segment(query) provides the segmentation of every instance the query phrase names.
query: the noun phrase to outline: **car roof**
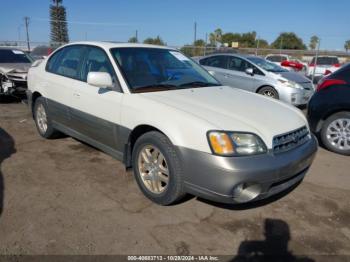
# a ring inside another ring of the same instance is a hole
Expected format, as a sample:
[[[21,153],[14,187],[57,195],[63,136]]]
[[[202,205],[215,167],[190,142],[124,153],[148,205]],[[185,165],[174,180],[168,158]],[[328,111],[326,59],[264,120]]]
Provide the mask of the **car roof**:
[[[24,51],[20,49],[17,47],[5,46],[7,47],[0,47],[0,50],[16,50],[24,52]]]
[[[252,55],[248,55],[236,53],[232,53],[218,52],[220,53],[215,53],[200,57],[200,59],[201,59],[214,56],[225,56],[223,55],[229,56],[233,56],[242,58],[246,58],[251,56]]]
[[[65,46],[76,45],[91,45],[100,47],[106,49],[122,47],[126,47],[145,48],[154,48],[165,49],[178,50],[176,49],[171,47],[165,46],[153,45],[149,44],[131,43],[110,42],[107,41],[82,41],[78,42],[73,42],[65,45]]]
[[[323,55],[319,55],[318,58],[323,57],[335,58],[339,58],[337,56]],[[314,58],[317,56],[312,57]]]
[[[287,57],[290,55],[284,54],[270,54],[266,55],[266,57],[273,56],[280,56]]]

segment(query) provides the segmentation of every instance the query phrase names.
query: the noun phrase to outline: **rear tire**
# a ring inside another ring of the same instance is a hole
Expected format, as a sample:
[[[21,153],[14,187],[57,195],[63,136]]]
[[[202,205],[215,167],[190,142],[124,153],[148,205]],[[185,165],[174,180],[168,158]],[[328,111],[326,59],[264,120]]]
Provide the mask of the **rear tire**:
[[[58,130],[57,132],[52,126],[52,123],[50,117],[49,117],[47,108],[45,100],[43,97],[40,97],[35,100],[35,102],[33,110],[34,118],[37,129],[40,135],[45,138],[48,139],[56,138],[59,134]]]
[[[184,197],[185,193],[183,189],[183,174],[179,158],[171,142],[166,136],[159,132],[151,131],[143,135],[136,141],[132,155],[134,175],[139,187],[145,196],[154,202],[160,205],[169,205],[177,202]]]
[[[258,92],[258,94],[260,94],[264,96],[270,97],[275,99],[279,99],[279,95],[277,91],[273,87],[269,86],[264,86],[266,87],[262,87]]]
[[[336,153],[344,155],[350,155],[350,112],[346,112],[342,112],[336,113],[327,118],[323,124],[320,135],[321,140],[324,146],[329,150]]]

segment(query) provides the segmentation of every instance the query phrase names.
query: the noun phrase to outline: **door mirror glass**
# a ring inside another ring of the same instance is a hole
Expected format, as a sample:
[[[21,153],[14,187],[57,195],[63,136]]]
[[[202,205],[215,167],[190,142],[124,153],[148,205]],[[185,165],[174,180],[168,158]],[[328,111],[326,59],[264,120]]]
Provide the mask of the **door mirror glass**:
[[[87,83],[93,86],[95,86],[101,88],[112,88],[113,86],[113,82],[111,77],[109,73],[103,72],[89,72],[87,78]]]
[[[254,75],[254,71],[253,68],[247,68],[245,71],[246,74],[253,76]]]

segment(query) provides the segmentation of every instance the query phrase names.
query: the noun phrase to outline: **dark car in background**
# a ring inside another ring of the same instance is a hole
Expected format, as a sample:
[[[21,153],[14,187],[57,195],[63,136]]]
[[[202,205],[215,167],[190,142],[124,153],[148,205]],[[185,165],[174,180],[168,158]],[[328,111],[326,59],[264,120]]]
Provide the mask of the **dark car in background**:
[[[27,74],[30,67],[33,61],[31,57],[27,54],[21,50],[13,48],[0,48],[0,95],[18,95],[25,94],[27,87]]]
[[[42,46],[42,45],[34,48],[30,54],[30,55],[34,60],[38,60],[43,59],[50,55],[53,51],[53,49],[51,47],[47,46]]]
[[[331,74],[320,80],[317,87],[316,92],[311,99],[308,106],[308,117],[310,128],[319,138],[324,146],[331,151],[345,155],[350,155],[350,63]]]

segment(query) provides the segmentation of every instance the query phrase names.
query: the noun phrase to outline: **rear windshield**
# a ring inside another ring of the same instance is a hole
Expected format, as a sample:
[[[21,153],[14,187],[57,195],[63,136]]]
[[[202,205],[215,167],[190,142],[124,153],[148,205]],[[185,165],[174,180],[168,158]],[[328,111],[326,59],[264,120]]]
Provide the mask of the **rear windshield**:
[[[13,50],[10,49],[6,50],[0,50],[0,63],[30,63],[32,62],[28,55],[26,55],[23,51],[17,50]]]
[[[272,62],[281,62],[287,60],[287,58],[283,56],[276,55],[274,56],[268,56],[266,59]]]
[[[337,57],[318,57],[317,62],[318,65],[330,65],[339,64],[339,61]],[[315,59],[315,57],[313,58],[311,63],[314,64],[315,64],[316,57]]]

